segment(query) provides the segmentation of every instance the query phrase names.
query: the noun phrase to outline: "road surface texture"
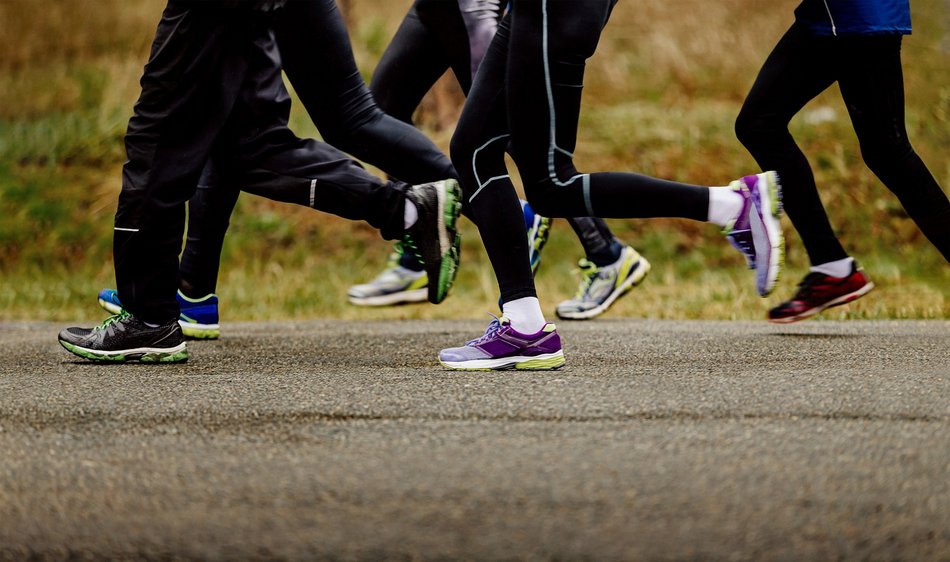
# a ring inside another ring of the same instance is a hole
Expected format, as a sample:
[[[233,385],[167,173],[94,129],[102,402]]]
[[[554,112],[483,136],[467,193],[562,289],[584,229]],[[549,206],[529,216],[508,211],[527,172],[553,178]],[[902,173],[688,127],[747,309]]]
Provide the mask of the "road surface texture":
[[[808,322],[785,327],[753,322],[600,321],[561,324],[569,365],[557,372],[464,373],[444,371],[434,361],[438,348],[458,344],[483,330],[483,322],[319,322],[225,325],[222,341],[191,344],[192,361],[181,366],[105,365],[77,362],[55,343],[56,325],[0,323],[0,559],[173,559],[784,560],[950,560],[950,322]]]

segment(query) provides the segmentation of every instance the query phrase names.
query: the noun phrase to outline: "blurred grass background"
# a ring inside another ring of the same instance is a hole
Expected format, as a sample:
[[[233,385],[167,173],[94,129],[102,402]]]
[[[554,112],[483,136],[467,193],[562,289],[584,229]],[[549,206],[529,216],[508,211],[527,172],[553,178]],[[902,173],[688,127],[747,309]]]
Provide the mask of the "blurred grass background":
[[[112,225],[124,152],[122,138],[163,0],[42,0],[0,0],[0,319],[92,320],[103,317],[93,298],[100,288],[114,286],[111,252]],[[796,0],[625,0],[618,5],[596,56],[589,62],[577,155],[581,170],[628,170],[700,184],[723,184],[757,167],[735,138],[732,123],[762,61],[791,22]],[[346,287],[376,275],[391,248],[368,226],[242,194],[225,247],[219,290],[225,320],[331,317],[350,318],[479,318],[496,309],[497,288],[475,228],[464,225],[463,266],[452,297],[439,307],[425,305],[366,310],[346,304]],[[793,133],[812,163],[831,219],[847,247],[864,266],[879,288],[867,298],[825,314],[823,318],[947,318],[950,314],[950,267],[909,220],[895,199],[865,167],[836,86],[811,103],[792,123]],[[638,248],[655,266],[645,283],[618,303],[611,315],[659,318],[756,319],[788,295],[807,270],[806,255],[786,218],[788,266],[775,295],[764,301],[755,295],[751,274],[712,226],[684,221],[666,220],[610,221],[619,237]],[[950,184],[950,0],[914,0],[914,34],[903,42],[908,127],[913,143],[946,191]],[[358,62],[367,79],[411,0],[350,0],[344,3]],[[558,220],[538,273],[538,289],[546,311],[574,292],[578,279],[573,270],[582,250],[567,223]],[[461,96],[446,78],[423,104],[419,124],[442,148],[447,148]],[[291,125],[301,136],[319,136],[299,104],[295,104]]]

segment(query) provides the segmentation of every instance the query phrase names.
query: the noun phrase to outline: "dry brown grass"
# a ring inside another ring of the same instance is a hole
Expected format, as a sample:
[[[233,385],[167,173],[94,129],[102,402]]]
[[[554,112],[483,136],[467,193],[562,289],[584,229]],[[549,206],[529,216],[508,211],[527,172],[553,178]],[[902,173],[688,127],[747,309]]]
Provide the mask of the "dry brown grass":
[[[4,213],[0,227],[0,304],[4,317],[35,317],[37,307],[60,319],[97,314],[90,297],[101,286],[111,285],[109,228],[119,186],[117,168],[122,161],[121,134],[138,90],[137,83],[164,0],[0,0],[0,212]],[[793,0],[622,0],[588,69],[577,164],[587,170],[630,170],[697,183],[718,183],[755,167],[735,138],[731,124],[761,62],[792,19]],[[239,206],[226,249],[221,291],[229,318],[478,316],[494,307],[496,288],[475,230],[467,225],[464,264],[456,293],[444,306],[365,312],[342,303],[346,286],[374,274],[389,250],[368,227],[245,196]],[[835,89],[817,98],[793,124],[793,131],[812,160],[832,221],[881,287],[874,296],[833,314],[857,317],[947,317],[950,313],[950,269],[904,215],[894,199],[861,164],[858,148]],[[619,235],[641,249],[657,267],[645,286],[618,305],[616,314],[677,318],[758,318],[765,305],[751,294],[749,276],[711,228],[690,222],[662,221],[612,221]],[[915,0],[915,35],[904,43],[909,128],[915,145],[945,188],[950,185],[950,32],[950,7],[945,0]],[[368,75],[411,0],[348,0],[348,18],[359,65]],[[549,246],[538,282],[543,301],[549,306],[573,292],[572,266],[581,251],[566,225],[560,224]],[[446,82],[426,102],[420,116],[423,129],[446,149],[457,112],[458,93]],[[807,264],[788,223],[790,269],[778,292],[787,295]],[[308,137],[317,133],[298,104],[291,119],[295,130]],[[805,122],[815,110],[833,120],[816,125]]]
[[[0,90],[0,118],[11,119],[77,110],[100,101],[83,97],[92,94],[106,103],[127,105],[137,92],[129,84],[136,84],[163,4],[160,0],[3,0],[0,5],[0,73],[4,80]],[[98,92],[88,92],[94,86]]]

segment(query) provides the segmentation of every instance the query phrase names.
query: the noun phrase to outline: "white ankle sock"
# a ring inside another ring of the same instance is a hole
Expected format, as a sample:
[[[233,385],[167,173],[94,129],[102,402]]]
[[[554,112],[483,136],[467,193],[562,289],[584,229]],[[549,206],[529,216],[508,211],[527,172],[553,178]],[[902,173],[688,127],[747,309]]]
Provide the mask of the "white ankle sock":
[[[516,331],[525,334],[534,334],[540,331],[546,323],[539,301],[537,297],[523,297],[503,304],[503,315],[510,319],[512,328]]]
[[[418,219],[418,210],[414,204],[407,198],[405,201],[404,212],[404,228],[408,229],[416,223]]]
[[[816,272],[833,277],[841,278],[846,277],[851,274],[852,266],[854,260],[851,256],[843,259],[817,265],[810,268],[810,272]]]
[[[724,187],[709,187],[709,200],[708,221],[721,227],[725,227],[734,221],[742,210],[744,202],[742,195],[732,190],[729,186]]]

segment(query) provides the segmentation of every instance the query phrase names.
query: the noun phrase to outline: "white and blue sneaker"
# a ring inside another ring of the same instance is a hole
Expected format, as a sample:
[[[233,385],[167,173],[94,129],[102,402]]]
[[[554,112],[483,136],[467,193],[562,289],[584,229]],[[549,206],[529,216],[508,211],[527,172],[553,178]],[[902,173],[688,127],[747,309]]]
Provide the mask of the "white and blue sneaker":
[[[214,293],[198,299],[193,299],[178,291],[177,298],[180,310],[179,324],[185,337],[193,339],[219,339],[220,333],[218,307],[218,297]],[[124,309],[115,289],[104,289],[99,292],[98,301],[101,307],[112,314],[120,314]]]
[[[548,239],[552,222],[550,218],[541,216],[534,212],[530,205],[527,201],[521,200],[522,209],[525,221],[529,250],[529,257],[532,273],[536,273],[540,262],[541,252]]]

